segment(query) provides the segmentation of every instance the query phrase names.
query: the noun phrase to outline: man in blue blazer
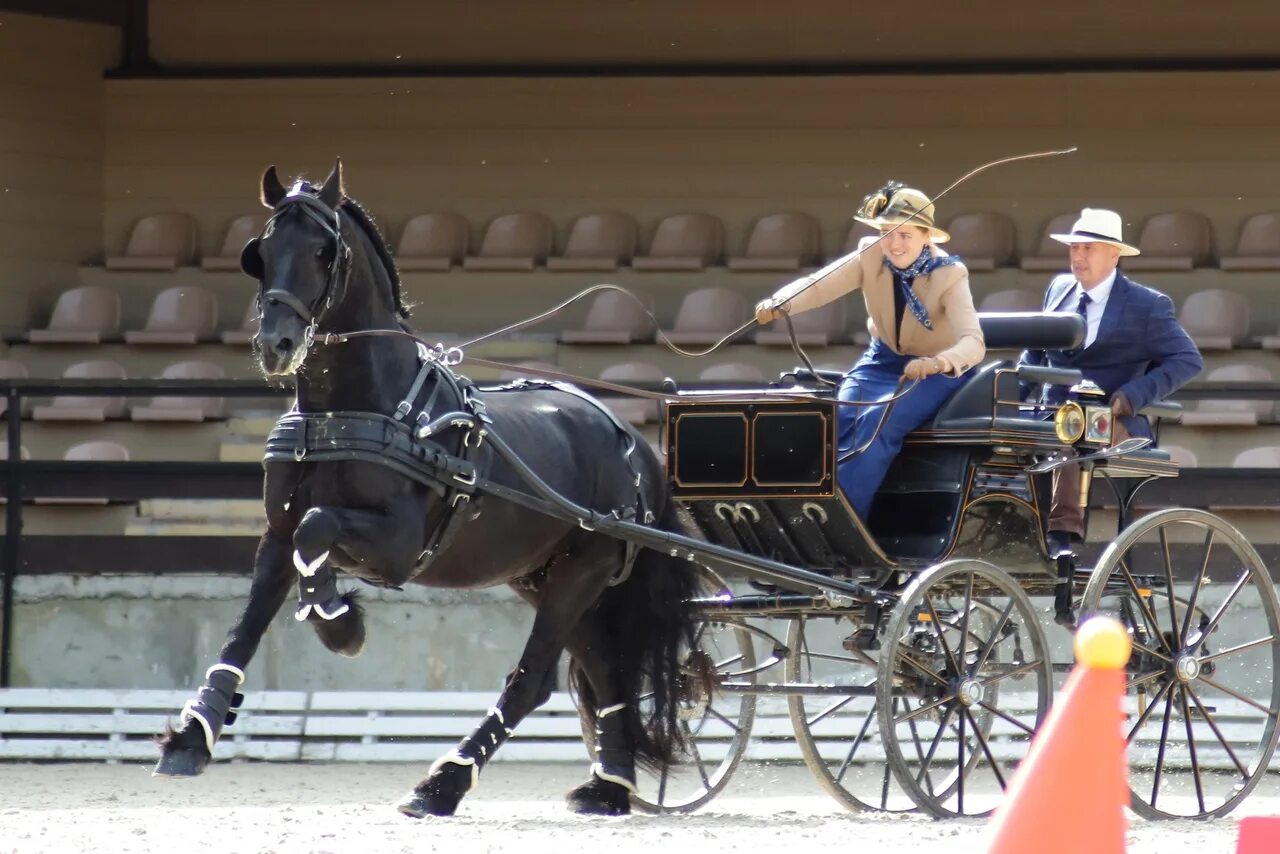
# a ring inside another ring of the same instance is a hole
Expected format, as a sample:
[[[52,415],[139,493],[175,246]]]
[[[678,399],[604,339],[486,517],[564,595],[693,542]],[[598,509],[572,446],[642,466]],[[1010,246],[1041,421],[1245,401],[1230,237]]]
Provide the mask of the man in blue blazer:
[[[1123,242],[1121,217],[1113,211],[1085,208],[1069,234],[1050,235],[1070,248],[1071,273],[1056,276],[1047,289],[1044,311],[1076,311],[1086,320],[1086,337],[1081,348],[1066,351],[1028,350],[1022,354],[1022,363],[1076,369],[1107,392],[1115,419],[1114,442],[1130,436],[1152,436],[1148,420],[1137,413],[1150,403],[1163,399],[1200,374],[1204,363],[1195,344],[1176,319],[1173,303],[1166,295],[1132,281],[1117,268],[1121,257],[1138,255],[1140,250]],[[1053,474],[1053,496],[1048,523],[1048,542],[1051,555],[1070,549],[1070,541],[1084,538],[1084,511],[1080,504],[1080,471],[1076,464],[1057,468]],[[1042,390],[1040,398],[1045,403],[1061,403],[1067,389],[1051,385]]]

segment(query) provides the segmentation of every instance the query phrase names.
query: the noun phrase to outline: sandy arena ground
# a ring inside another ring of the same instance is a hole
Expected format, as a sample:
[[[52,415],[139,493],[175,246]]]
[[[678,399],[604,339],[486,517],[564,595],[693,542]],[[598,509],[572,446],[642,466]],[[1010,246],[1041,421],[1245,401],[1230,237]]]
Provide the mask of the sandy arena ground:
[[[198,780],[177,782],[150,778],[150,766],[87,764],[0,764],[0,852],[164,852],[197,850],[229,854],[252,852],[424,852],[603,851],[706,850],[744,852],[916,851],[953,853],[983,851],[984,829],[982,821],[938,822],[915,816],[858,815],[840,810],[799,766],[743,765],[720,797],[694,815],[589,820],[566,813],[561,794],[584,777],[584,766],[494,763],[455,818],[415,821],[402,816],[391,806],[427,769],[413,765],[306,765],[219,763]],[[1247,814],[1280,814],[1280,780],[1273,774],[1232,817],[1209,823],[1130,821],[1130,854],[1168,854],[1175,851],[1234,852],[1237,820]],[[1047,820],[1045,834],[1071,833],[1070,819],[1058,824]]]

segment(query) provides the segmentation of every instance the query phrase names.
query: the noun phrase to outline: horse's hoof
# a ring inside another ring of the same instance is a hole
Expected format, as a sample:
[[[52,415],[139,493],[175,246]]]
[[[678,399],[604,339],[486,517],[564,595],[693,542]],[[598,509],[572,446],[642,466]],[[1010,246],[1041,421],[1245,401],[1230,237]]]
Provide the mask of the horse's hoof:
[[[587,815],[619,816],[631,814],[629,791],[621,784],[594,778],[570,791],[566,796],[569,809],[576,814]]]
[[[444,761],[439,763],[431,773],[397,804],[397,809],[409,817],[422,818],[428,815],[437,816],[453,816],[468,790],[474,785],[476,770],[475,765],[462,765],[454,762]]]
[[[209,761],[209,755],[205,750],[189,749],[178,749],[163,754],[153,770],[153,777],[184,778],[190,778],[198,776],[203,772]]]

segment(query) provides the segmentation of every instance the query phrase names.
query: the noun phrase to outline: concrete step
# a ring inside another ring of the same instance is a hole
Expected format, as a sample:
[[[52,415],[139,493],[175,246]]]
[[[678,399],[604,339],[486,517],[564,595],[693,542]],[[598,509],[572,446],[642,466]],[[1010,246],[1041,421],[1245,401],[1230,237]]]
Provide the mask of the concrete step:
[[[138,517],[155,521],[203,521],[207,520],[230,521],[248,520],[265,521],[265,513],[261,499],[237,500],[189,499],[149,499],[139,502]]]
[[[257,410],[238,413],[227,421],[228,431],[235,436],[256,437],[265,438],[273,428],[282,414],[283,409],[278,410]]]
[[[266,438],[265,435],[260,437],[231,437],[223,440],[219,446],[219,460],[223,462],[262,462]]]
[[[259,536],[264,532],[266,525],[265,520],[260,521],[248,519],[238,520],[160,520],[136,518],[129,521],[124,532],[126,536]]]

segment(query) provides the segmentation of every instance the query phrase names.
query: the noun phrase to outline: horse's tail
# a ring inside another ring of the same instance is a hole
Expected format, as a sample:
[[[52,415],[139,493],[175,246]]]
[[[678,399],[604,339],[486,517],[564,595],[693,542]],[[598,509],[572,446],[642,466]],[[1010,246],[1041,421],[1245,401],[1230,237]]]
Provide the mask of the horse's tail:
[[[681,666],[693,642],[694,621],[691,600],[701,592],[700,574],[696,563],[644,548],[637,557],[628,580],[605,591],[596,609],[612,641],[617,675],[637,764],[650,768],[676,762],[686,747],[686,734],[679,717],[679,702],[682,683],[688,691],[688,679]],[[570,662],[569,676],[585,726],[595,728],[597,703],[584,672],[575,660]],[[687,531],[675,503],[668,498],[657,527],[677,533]]]

